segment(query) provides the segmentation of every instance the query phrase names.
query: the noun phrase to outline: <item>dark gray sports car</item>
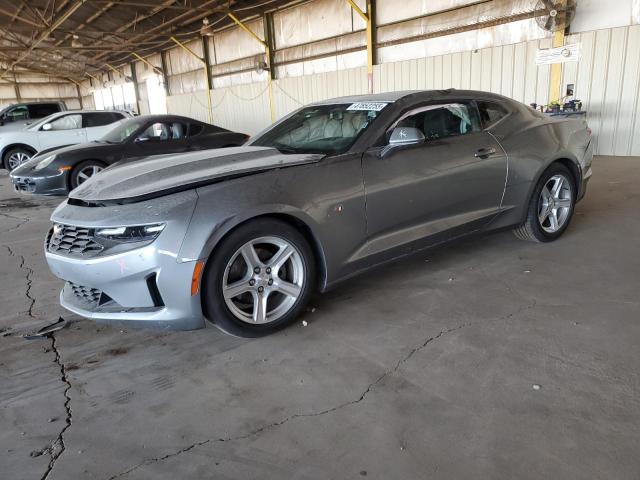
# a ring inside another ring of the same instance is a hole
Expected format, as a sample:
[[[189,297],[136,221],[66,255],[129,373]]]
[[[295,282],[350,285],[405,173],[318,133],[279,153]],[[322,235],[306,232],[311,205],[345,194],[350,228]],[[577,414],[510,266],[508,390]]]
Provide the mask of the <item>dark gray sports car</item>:
[[[78,187],[52,215],[53,226],[46,239],[46,257],[53,272],[66,282],[60,297],[63,307],[92,319],[187,329],[202,327],[206,318],[225,331],[242,336],[262,336],[289,324],[302,311],[313,289],[325,290],[352,276],[391,259],[474,232],[512,227],[519,238],[543,242],[557,239],[567,229],[576,203],[584,194],[591,172],[592,151],[590,133],[585,121],[550,119],[508,98],[484,92],[447,90],[390,93],[327,100],[300,109],[253,138],[247,146],[152,159],[110,168]]]
[[[65,195],[92,176],[114,163],[122,161],[135,161],[145,157],[170,154],[177,154],[191,151],[243,145],[249,137],[245,134],[234,132],[189,118],[172,115],[146,115],[117,122],[111,131],[99,140],[92,142],[41,151],[30,160],[12,171],[10,177],[15,189],[21,192],[45,195]]]

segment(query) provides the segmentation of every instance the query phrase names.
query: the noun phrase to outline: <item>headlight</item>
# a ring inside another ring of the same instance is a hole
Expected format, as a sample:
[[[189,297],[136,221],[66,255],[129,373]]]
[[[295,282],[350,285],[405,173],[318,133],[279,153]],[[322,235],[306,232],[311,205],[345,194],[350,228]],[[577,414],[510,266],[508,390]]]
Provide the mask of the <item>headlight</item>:
[[[43,169],[50,165],[55,159],[56,157],[54,154],[43,159],[38,162],[34,169],[36,171]]]
[[[165,226],[165,224],[154,224],[150,225],[119,227],[100,228],[96,230],[96,236],[112,241],[124,243],[137,242],[152,241],[161,233]]]

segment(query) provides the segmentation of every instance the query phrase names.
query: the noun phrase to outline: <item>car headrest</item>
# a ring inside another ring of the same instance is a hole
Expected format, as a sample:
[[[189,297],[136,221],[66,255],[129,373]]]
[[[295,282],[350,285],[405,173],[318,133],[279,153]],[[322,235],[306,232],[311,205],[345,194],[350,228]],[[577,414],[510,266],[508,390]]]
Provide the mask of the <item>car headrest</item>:
[[[177,122],[172,124],[171,128],[172,132],[172,138],[175,139],[180,139],[184,138],[184,129],[182,124]]]

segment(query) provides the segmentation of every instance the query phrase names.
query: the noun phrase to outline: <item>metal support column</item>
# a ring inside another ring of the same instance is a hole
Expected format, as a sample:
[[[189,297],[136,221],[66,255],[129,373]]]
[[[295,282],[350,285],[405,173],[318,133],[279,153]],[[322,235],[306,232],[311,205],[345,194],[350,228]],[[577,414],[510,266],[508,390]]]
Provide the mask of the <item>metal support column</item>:
[[[272,124],[276,120],[274,96],[273,95],[273,82],[276,78],[274,55],[275,53],[275,38],[273,34],[273,15],[270,13],[263,14],[264,35],[266,47],[265,53],[268,71],[268,88],[270,111]]]
[[[170,96],[169,80],[167,70],[166,61],[166,57],[165,59],[166,52],[161,50],[160,54],[161,60],[161,68],[166,98]]]
[[[211,63],[210,58],[209,45],[208,40],[206,36],[202,36],[203,56],[205,67],[205,72],[207,83],[207,93],[208,101],[210,112],[210,123],[213,123],[213,109],[212,100],[213,80],[211,72]]]
[[[172,35],[171,40],[184,50],[196,58],[203,63],[204,70],[206,83],[208,101],[209,111],[208,113],[209,123],[213,123],[213,117],[211,96],[210,92],[212,87],[211,87],[209,67],[208,61],[204,58],[198,55]]]
[[[357,14],[365,21],[366,25],[367,55],[367,66],[368,88],[368,93],[373,93],[373,67],[376,62],[375,47],[375,0],[367,0],[367,13],[363,12],[357,4],[352,0],[346,0]]]
[[[14,72],[14,90],[17,102],[21,102],[21,96],[19,87],[16,74]]]
[[[562,82],[562,70],[563,66],[562,63],[551,64],[550,75],[549,103],[556,101],[560,101],[562,96],[561,92]],[[555,48],[564,46],[565,36],[564,28],[563,29],[553,33],[552,47]],[[566,7],[566,0],[560,0],[560,8]]]
[[[133,84],[134,88],[134,92],[136,99],[137,112],[139,116],[141,114],[140,101],[139,85],[138,84],[135,62],[131,62],[130,65],[131,73],[131,77]]]
[[[76,88],[79,105],[81,110],[84,109],[82,95],[81,96],[80,84],[78,83],[76,83]]]
[[[264,47],[268,71],[269,71],[268,80],[269,102],[271,119],[272,123],[276,121],[272,84],[275,74],[273,66],[270,60],[272,57],[271,48],[269,44],[269,37],[267,37],[268,28],[265,22],[265,41],[257,35],[247,26],[232,13],[228,13],[228,16],[241,28],[257,41]]]

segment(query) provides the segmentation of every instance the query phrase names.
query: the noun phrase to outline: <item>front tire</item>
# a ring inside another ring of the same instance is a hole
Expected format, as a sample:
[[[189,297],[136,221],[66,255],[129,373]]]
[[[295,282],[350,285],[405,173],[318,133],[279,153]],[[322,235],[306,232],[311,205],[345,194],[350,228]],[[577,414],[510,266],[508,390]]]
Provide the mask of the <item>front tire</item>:
[[[10,172],[22,164],[30,160],[34,153],[33,151],[20,147],[9,149],[6,153],[3,160],[4,168]]]
[[[74,167],[71,173],[69,182],[70,190],[73,190],[90,178],[106,168],[108,166],[102,162],[94,160],[89,160],[81,163]]]
[[[554,163],[543,174],[537,184],[530,199],[525,222],[514,230],[514,234],[519,239],[538,242],[548,242],[553,241],[560,237],[567,228],[573,215],[575,205],[577,188],[570,172],[565,165]]]
[[[313,253],[304,236],[291,225],[275,219],[263,218],[243,224],[223,239],[207,263],[202,282],[203,307],[206,317],[225,332],[242,337],[261,337],[280,330],[294,321],[306,305],[315,285],[315,263]]]

